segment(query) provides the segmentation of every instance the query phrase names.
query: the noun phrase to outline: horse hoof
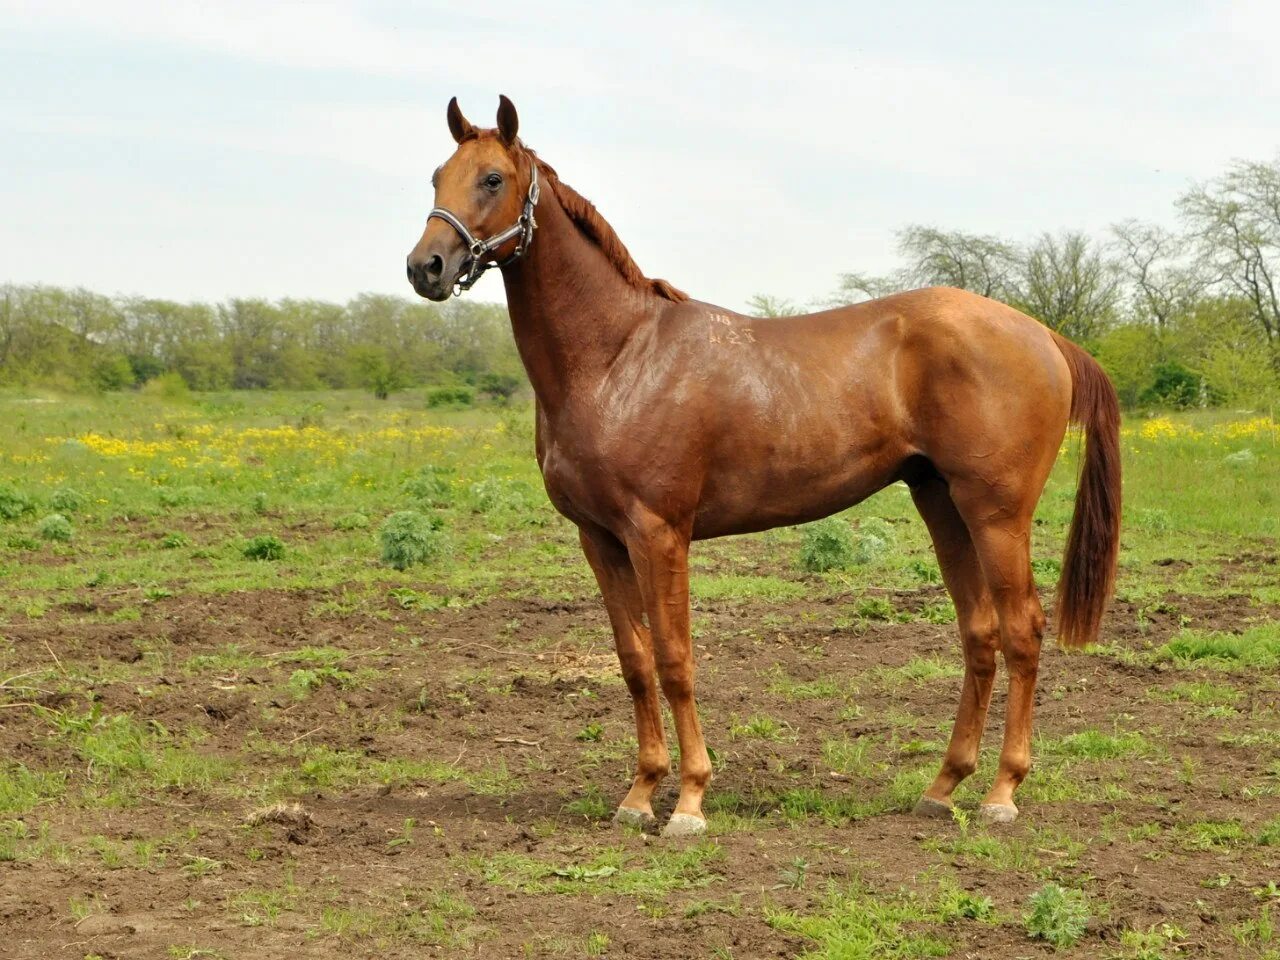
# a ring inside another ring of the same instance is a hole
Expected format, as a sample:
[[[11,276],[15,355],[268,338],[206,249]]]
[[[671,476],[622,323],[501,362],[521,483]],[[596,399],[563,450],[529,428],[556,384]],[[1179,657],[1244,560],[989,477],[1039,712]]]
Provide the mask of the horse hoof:
[[[1015,821],[1019,812],[1016,806],[1009,804],[981,804],[980,813],[987,822],[993,824],[1008,824]]]
[[[635,808],[619,807],[615,813],[613,820],[615,824],[626,827],[634,827],[642,830],[656,822],[656,818],[652,813]]]
[[[953,810],[950,804],[928,796],[922,796],[916,804],[913,810],[914,815],[920,817],[951,820],[953,816]]]
[[[675,838],[695,836],[705,833],[707,829],[707,824],[704,818],[693,815],[681,813],[673,813],[662,832],[663,838]]]

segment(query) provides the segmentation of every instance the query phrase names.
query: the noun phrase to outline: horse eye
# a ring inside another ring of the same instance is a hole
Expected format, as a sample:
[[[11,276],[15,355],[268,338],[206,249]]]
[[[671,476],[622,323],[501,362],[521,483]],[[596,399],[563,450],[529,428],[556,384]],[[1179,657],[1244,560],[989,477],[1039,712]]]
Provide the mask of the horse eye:
[[[502,177],[496,173],[492,173],[484,179],[484,185],[491,190],[497,190],[502,184]]]
[[[431,184],[433,188],[438,187],[438,182],[439,174],[442,168],[438,166],[433,173],[431,177]]]

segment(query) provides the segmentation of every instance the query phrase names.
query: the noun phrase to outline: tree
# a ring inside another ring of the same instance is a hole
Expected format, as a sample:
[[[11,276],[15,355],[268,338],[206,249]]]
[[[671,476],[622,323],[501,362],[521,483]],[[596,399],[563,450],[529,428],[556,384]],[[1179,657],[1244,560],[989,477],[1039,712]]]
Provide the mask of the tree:
[[[1252,304],[1243,297],[1233,295],[1201,298],[1174,326],[1168,337],[1167,356],[1181,360],[1203,375],[1215,392],[1228,402],[1259,410],[1273,407],[1280,399],[1280,378],[1276,374],[1263,330],[1254,320]]]
[[[234,299],[217,307],[221,337],[230,352],[233,369],[232,386],[237,389],[263,389],[281,385],[277,355],[281,337],[279,309],[263,299]]]
[[[1130,286],[1131,310],[1134,319],[1152,324],[1163,330],[1180,315],[1185,315],[1205,289],[1208,280],[1202,265],[1194,261],[1186,262],[1185,255],[1189,240],[1159,226],[1130,219],[1113,226],[1114,248],[1118,251],[1120,272]]]
[[[1097,343],[1097,358],[1113,382],[1122,404],[1127,407],[1135,406],[1153,381],[1155,368],[1165,356],[1166,348],[1158,330],[1149,324],[1141,323],[1118,324],[1103,335]]]
[[[1179,200],[1182,217],[1198,240],[1203,256],[1215,269],[1219,286],[1234,291],[1249,304],[1251,319],[1264,335],[1274,368],[1280,373],[1280,203],[1280,158],[1270,163],[1238,161],[1220,178],[1194,187]]]
[[[750,297],[747,303],[747,315],[758,317],[780,317],[793,316],[799,312],[792,300],[758,293]]]
[[[888,275],[878,275],[863,273],[845,273],[841,275],[839,285],[835,292],[825,301],[825,305],[833,307],[841,306],[869,299],[877,299],[908,288],[910,284],[903,271],[897,271]]]
[[[386,351],[375,346],[361,346],[353,349],[350,355],[351,364],[361,385],[372,392],[377,399],[386,400],[393,391],[401,389],[406,385],[405,378],[393,356],[389,356]]]
[[[1078,232],[1066,232],[1056,235],[1045,233],[1029,246],[1024,255],[1020,277],[1011,300],[1019,307],[1063,335],[1078,341],[1092,341],[1113,320],[1120,293],[1119,275],[1115,266],[1085,234]]]
[[[959,231],[945,231],[921,225],[911,225],[898,234],[898,250],[907,260],[905,271],[910,287],[949,286],[967,290],[987,297],[1002,298],[1007,296],[1019,266],[1019,256],[1015,246],[988,235],[969,234]]]
[[[847,273],[841,276],[840,286],[832,299],[832,304],[843,304],[866,298],[878,298],[902,290],[933,286],[950,286],[999,299],[1009,299],[1021,262],[1017,247],[993,236],[943,230],[923,225],[911,225],[898,232],[897,249],[906,262],[902,267],[886,275]]]

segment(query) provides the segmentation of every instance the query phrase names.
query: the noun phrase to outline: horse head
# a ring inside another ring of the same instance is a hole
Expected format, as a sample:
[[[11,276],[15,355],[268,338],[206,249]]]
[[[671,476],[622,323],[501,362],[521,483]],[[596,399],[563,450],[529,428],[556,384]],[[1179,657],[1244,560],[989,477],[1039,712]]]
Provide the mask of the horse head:
[[[477,128],[464,117],[455,98],[450,100],[447,111],[448,126],[457,146],[453,154],[432,176],[436,204],[429,214],[423,234],[407,258],[407,277],[417,293],[436,302],[446,300],[457,288],[468,289],[487,268],[512,261],[524,253],[532,239],[535,224],[533,214],[539,194],[536,167],[518,139],[518,115],[509,98],[500,95],[496,128]]]

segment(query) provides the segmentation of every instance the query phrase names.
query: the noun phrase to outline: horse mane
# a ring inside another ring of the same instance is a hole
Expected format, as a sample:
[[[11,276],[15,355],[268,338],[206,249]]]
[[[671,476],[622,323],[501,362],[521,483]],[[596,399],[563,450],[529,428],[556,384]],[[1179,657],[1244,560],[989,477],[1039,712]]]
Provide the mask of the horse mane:
[[[533,150],[520,144],[524,151],[535,164],[542,178],[552,189],[568,217],[585,237],[595,244],[626,281],[636,289],[647,291],[674,302],[681,302],[689,299],[688,295],[665,280],[646,277],[634,260],[619,236],[591,202],[561,180],[554,169],[539,158]]]

